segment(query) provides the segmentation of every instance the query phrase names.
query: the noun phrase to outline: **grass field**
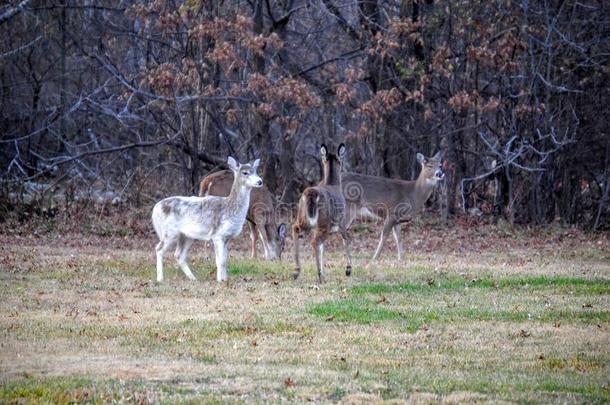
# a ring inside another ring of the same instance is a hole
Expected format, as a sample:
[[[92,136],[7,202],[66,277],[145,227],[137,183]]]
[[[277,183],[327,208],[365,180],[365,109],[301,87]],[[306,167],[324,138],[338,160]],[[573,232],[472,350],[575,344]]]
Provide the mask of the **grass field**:
[[[610,397],[610,244],[607,235],[593,237],[566,232],[541,234],[487,228],[473,232],[418,229],[405,236],[406,259],[398,263],[392,243],[378,263],[365,267],[375,242],[375,232],[356,231],[354,276],[346,279],[338,241],[327,248],[327,284],[317,284],[310,246],[305,247],[305,269],[297,282],[289,278],[293,267],[290,242],[282,264],[249,259],[245,240],[233,243],[229,283],[217,284],[213,262],[199,243],[188,258],[198,281],[188,282],[168,255],[164,284],[154,283],[154,240],[146,238],[133,242],[119,235],[90,238],[0,236],[0,403],[37,401],[65,403],[74,401],[181,402],[367,402],[389,400],[416,402],[537,402],[608,403]]]

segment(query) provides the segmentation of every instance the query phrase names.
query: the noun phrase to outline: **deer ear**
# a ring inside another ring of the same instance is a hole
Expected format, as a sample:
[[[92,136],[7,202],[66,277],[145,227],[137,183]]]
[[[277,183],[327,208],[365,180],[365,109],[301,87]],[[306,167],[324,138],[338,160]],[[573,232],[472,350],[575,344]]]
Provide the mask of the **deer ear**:
[[[230,156],[229,156],[227,160],[228,166],[234,171],[235,171],[239,170],[239,162],[234,158]]]
[[[426,163],[426,159],[424,155],[420,153],[417,153],[417,159],[419,163],[423,165],[424,164]]]
[[[342,143],[341,143],[338,148],[338,156],[340,160],[343,160],[344,157],[346,152],[346,148],[344,144]]]
[[[323,143],[320,148],[320,154],[322,158],[323,161],[327,160],[327,156],[328,154],[326,146]]]
[[[286,234],[286,225],[285,223],[281,223],[278,227],[278,234],[281,238],[285,238]]]
[[[443,154],[443,152],[439,150],[433,157],[432,159],[435,160],[439,161],[442,160]]]
[[[260,159],[258,159],[254,160],[251,164],[251,165],[254,169],[255,170],[259,167],[260,161]]]

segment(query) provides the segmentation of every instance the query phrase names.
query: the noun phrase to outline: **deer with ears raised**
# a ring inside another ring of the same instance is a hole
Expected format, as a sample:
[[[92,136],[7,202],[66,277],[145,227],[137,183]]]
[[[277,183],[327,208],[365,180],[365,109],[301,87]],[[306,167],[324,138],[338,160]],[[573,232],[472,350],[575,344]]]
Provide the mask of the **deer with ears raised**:
[[[227,163],[234,175],[234,181],[228,197],[209,196],[203,197],[169,197],[157,203],[154,207],[152,213],[153,226],[160,240],[156,248],[157,262],[157,282],[163,281],[163,256],[165,252],[175,246],[175,257],[182,271],[190,280],[196,280],[186,261],[188,250],[194,240],[213,240],[217,269],[217,281],[221,282],[227,280],[228,276],[226,264],[227,258],[227,243],[229,239],[240,234],[244,224],[250,201],[251,188],[263,186],[262,179],[257,175],[256,170],[259,164],[259,158],[248,164],[241,164],[230,156]]]
[[[346,204],[341,187],[341,167],[345,154],[346,147],[342,143],[337,150],[337,155],[329,153],[325,145],[321,146],[320,151],[323,164],[324,177],[318,186],[305,189],[299,201],[296,221],[292,228],[294,244],[296,266],[293,276],[296,280],[299,276],[301,269],[299,254],[299,238],[306,232],[313,230],[313,235],[311,242],[314,251],[319,280],[322,284],[325,279],[323,261],[324,242],[331,233],[340,232],[342,237],[347,260],[346,275],[351,275],[352,265],[350,250],[350,243],[347,231],[343,224],[345,214]]]
[[[400,242],[400,224],[412,219],[420,210],[431,195],[436,184],[445,177],[441,168],[442,154],[439,150],[433,157],[427,158],[422,153],[417,153],[417,159],[421,166],[421,171],[416,181],[409,181],[352,173],[344,173],[342,180],[342,188],[347,204],[347,209],[344,226],[348,229],[356,216],[384,220],[384,225],[379,242],[372,259],[376,260],[381,252],[387,238],[392,230],[396,242],[398,259],[402,260],[402,248]]]

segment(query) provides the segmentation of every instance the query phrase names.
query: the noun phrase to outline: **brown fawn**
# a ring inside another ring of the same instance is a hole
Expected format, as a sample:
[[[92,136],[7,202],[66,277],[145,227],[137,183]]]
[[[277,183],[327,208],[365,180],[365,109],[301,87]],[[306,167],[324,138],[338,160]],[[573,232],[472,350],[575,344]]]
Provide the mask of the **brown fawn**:
[[[318,186],[305,189],[299,201],[296,222],[292,227],[292,231],[294,243],[296,267],[293,276],[296,280],[302,271],[299,256],[299,239],[306,232],[313,230],[311,242],[314,252],[319,279],[321,283],[325,281],[323,261],[324,242],[330,234],[338,232],[341,234],[347,260],[346,275],[351,275],[352,265],[350,250],[350,243],[347,232],[347,228],[343,225],[345,221],[346,202],[341,189],[341,167],[345,154],[345,144],[340,144],[336,155],[329,153],[325,145],[321,146],[320,151],[323,164],[323,179]]]
[[[380,239],[372,260],[376,260],[381,252],[390,231],[392,231],[397,247],[398,260],[402,260],[402,248],[400,242],[400,225],[412,219],[421,209],[432,193],[437,182],[443,179],[444,173],[441,168],[442,155],[440,151],[430,158],[426,158],[422,153],[417,153],[417,159],[421,166],[421,171],[417,179],[413,181],[409,181],[352,173],[344,173],[342,180],[342,188],[347,204],[347,210],[344,225],[345,229],[349,227],[356,216],[366,217],[374,219],[382,219],[384,224]]]
[[[278,225],[276,221],[276,212],[272,194],[265,186],[251,190],[250,204],[246,217],[251,233],[251,253],[252,257],[257,257],[257,252],[256,245],[259,235],[263,245],[265,258],[269,260],[281,260],[281,256],[284,249],[286,232],[286,225],[282,223]],[[214,196],[228,196],[231,190],[234,176],[231,170],[223,170],[206,176],[200,183],[199,197],[211,195]]]
[[[217,281],[221,282],[227,280],[228,276],[226,264],[227,260],[227,243],[229,239],[240,234],[244,224],[249,205],[251,188],[263,186],[262,179],[255,173],[259,163],[258,159],[248,164],[239,164],[234,158],[228,157],[228,165],[234,173],[234,181],[228,197],[209,196],[205,197],[169,197],[157,203],[154,207],[152,213],[152,218],[154,229],[160,240],[156,248],[157,262],[157,282],[163,281],[163,256],[165,252],[175,246],[175,257],[184,274],[191,280],[196,280],[186,261],[189,248],[194,240],[213,240],[217,269]]]

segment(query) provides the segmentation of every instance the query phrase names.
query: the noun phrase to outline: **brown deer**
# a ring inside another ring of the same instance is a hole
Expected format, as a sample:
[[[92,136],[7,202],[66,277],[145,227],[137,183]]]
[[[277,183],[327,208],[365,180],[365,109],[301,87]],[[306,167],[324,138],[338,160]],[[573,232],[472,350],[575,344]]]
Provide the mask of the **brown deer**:
[[[402,260],[402,248],[400,242],[400,225],[412,219],[421,209],[432,193],[437,182],[443,179],[444,173],[441,168],[442,155],[440,151],[431,158],[426,158],[422,153],[417,153],[417,159],[421,166],[421,171],[418,178],[413,181],[409,181],[352,173],[344,173],[342,180],[342,188],[347,204],[347,210],[344,225],[345,229],[349,227],[356,216],[383,220],[384,224],[380,239],[372,260],[376,260],[381,252],[388,235],[392,231],[396,242],[398,259]]]
[[[273,194],[264,186],[251,191],[250,204],[246,218],[251,232],[251,251],[252,257],[257,257],[257,253],[256,244],[260,235],[263,246],[265,258],[269,260],[281,260],[281,256],[284,249],[286,230],[286,225],[283,223],[277,224],[276,219],[276,212],[274,207]],[[228,196],[230,192],[233,181],[233,173],[229,170],[224,170],[206,176],[200,183],[199,196],[201,197],[210,195],[217,196]]]
[[[229,239],[240,234],[244,224],[250,201],[251,188],[262,187],[262,179],[255,173],[259,163],[258,159],[248,164],[240,164],[234,158],[228,157],[228,165],[234,173],[234,180],[229,197],[208,196],[204,197],[169,197],[155,204],[152,213],[152,218],[154,229],[160,240],[156,247],[157,263],[157,282],[163,281],[163,256],[165,252],[175,246],[175,257],[184,274],[191,280],[196,280],[186,261],[188,250],[194,240],[213,240],[217,269],[217,281],[221,282],[227,280],[228,276],[226,264],[227,260],[227,243]]]
[[[324,242],[331,233],[340,232],[344,246],[347,260],[346,275],[351,275],[352,265],[350,250],[350,243],[347,232],[347,228],[343,226],[345,215],[346,203],[341,188],[341,167],[345,154],[345,144],[340,144],[336,155],[328,153],[326,146],[322,145],[320,151],[323,164],[324,177],[318,186],[305,189],[299,201],[296,221],[292,228],[294,244],[296,266],[293,276],[296,280],[300,276],[301,266],[299,256],[299,240],[305,232],[314,231],[311,242],[314,251],[318,273],[318,277],[321,284],[325,280],[323,264],[323,258]]]

